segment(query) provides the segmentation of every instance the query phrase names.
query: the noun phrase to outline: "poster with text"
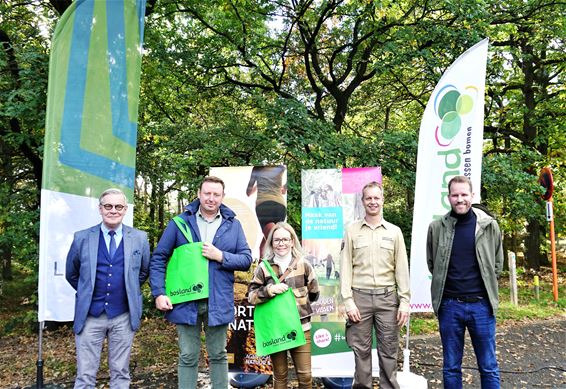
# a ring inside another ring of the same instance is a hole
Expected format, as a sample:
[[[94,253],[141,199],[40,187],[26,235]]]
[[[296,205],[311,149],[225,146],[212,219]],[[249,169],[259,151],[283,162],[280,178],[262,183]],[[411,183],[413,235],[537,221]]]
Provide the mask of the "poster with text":
[[[372,181],[381,182],[381,169],[377,167],[363,168],[302,170],[302,242],[304,253],[315,269],[319,282],[321,293],[318,301],[313,304],[314,313],[311,332],[312,344],[312,374],[317,377],[351,377],[354,373],[354,357],[345,340],[345,313],[340,296],[340,255],[345,226],[354,221],[363,218],[365,214],[361,200],[361,192],[364,185]],[[378,376],[377,355],[374,348],[372,355],[374,363],[372,372],[373,376]]]

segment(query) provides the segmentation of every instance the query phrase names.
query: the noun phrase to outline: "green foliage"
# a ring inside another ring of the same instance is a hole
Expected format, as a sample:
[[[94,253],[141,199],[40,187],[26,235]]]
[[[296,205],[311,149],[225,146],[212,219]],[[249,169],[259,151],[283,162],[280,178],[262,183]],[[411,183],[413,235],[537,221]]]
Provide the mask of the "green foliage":
[[[438,322],[436,318],[433,313],[412,313],[410,319],[410,336],[416,336],[426,334],[431,334],[438,333]],[[406,334],[406,327],[401,328],[401,334],[402,336]]]
[[[537,154],[527,149],[520,149],[513,153],[507,154],[491,154],[484,158],[482,176],[482,194],[490,209],[494,210],[497,214],[500,226],[505,233],[522,232],[525,226],[516,220],[525,220],[531,217],[537,217],[541,223],[545,220],[545,208],[543,202],[539,201],[542,190],[537,181],[537,176],[526,172],[538,158]]]
[[[170,217],[195,197],[198,182],[212,166],[283,164],[288,165],[288,217],[293,226],[300,229],[300,175],[301,169],[370,166],[381,166],[385,178],[386,218],[401,226],[410,247],[418,131],[422,112],[440,76],[460,54],[486,36],[490,39],[485,119],[482,199],[494,211],[506,236],[521,239],[535,222],[542,226],[539,248],[548,251],[547,231],[537,178],[540,167],[552,165],[555,177],[554,215],[557,238],[563,237],[565,224],[560,216],[566,212],[564,164],[566,147],[564,70],[565,56],[564,39],[563,4],[552,0],[535,2],[482,0],[423,2],[411,1],[344,1],[306,2],[204,0],[200,2],[165,0],[156,3],[146,21],[137,155],[136,226],[148,231],[153,246]],[[36,270],[39,195],[49,44],[49,37],[58,18],[52,9],[58,4],[1,2],[0,7],[0,46],[0,256]]]
[[[564,14],[564,5],[554,1],[536,2],[511,2],[503,6],[498,2],[488,3],[491,10],[490,25],[486,30],[492,41],[490,60],[488,68],[486,111],[486,138],[490,140],[485,146],[486,159],[483,170],[484,184],[489,204],[500,212],[504,231],[508,234],[519,233],[524,225],[530,236],[525,247],[531,264],[537,267],[540,248],[545,245],[543,237],[549,235],[544,218],[544,204],[540,199],[541,188],[536,184],[540,168],[551,165],[556,175],[555,207],[554,214],[558,215],[564,212],[563,166],[565,159],[564,102],[566,95],[563,69],[566,58],[563,38],[566,32],[562,18],[551,16]],[[563,235],[564,221],[557,217],[556,230]]]
[[[540,278],[539,297],[537,301],[534,283],[534,275],[537,274],[522,267],[517,267],[517,278],[519,311],[510,302],[510,288],[507,281],[509,277],[508,272],[503,272],[501,276],[502,284],[500,288],[500,301],[505,303],[501,316],[504,320],[508,315],[510,319],[517,315],[535,318],[543,317],[547,312],[555,312],[559,313],[566,308],[566,287],[560,283],[561,276],[564,269],[558,269],[559,284],[558,285],[558,299],[555,303],[553,292],[552,275],[549,268],[545,268],[544,274],[538,273]],[[514,317],[515,319],[520,320],[520,318]]]
[[[30,269],[37,269],[38,261],[39,201],[39,192],[41,176],[41,161],[39,155],[42,149],[47,81],[48,54],[46,40],[40,30],[40,24],[46,27],[50,24],[44,20],[42,11],[34,12],[31,8],[2,2],[0,6],[0,82],[0,259],[2,263],[2,276],[11,278],[12,264],[18,262]]]
[[[35,193],[33,187],[29,186],[25,186],[14,193],[12,192],[14,188],[10,188],[7,183],[0,183],[0,198],[5,199],[0,205],[0,257],[10,256],[12,260],[21,264],[32,270],[38,270],[38,251],[37,238],[39,234],[39,210],[34,208]]]
[[[23,266],[15,265],[13,269],[14,276],[12,280],[5,280],[2,284],[2,293],[0,297],[0,336],[16,333],[21,334],[30,334],[34,332],[37,318],[37,313],[34,308],[37,303],[35,292],[37,283],[36,273],[30,271]]]

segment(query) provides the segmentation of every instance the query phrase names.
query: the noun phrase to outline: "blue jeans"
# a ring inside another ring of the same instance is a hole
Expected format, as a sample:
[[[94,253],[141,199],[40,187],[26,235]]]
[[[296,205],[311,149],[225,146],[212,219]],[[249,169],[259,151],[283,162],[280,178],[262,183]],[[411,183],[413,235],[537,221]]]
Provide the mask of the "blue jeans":
[[[178,341],[179,345],[178,384],[178,389],[192,389],[197,388],[198,376],[198,367],[201,345],[201,331],[204,324],[206,346],[210,368],[210,376],[213,389],[228,389],[228,365],[226,349],[227,331],[228,325],[212,326],[208,327],[208,310],[207,301],[203,301],[198,303],[198,316],[196,325],[191,325],[177,324]]]
[[[476,357],[481,379],[481,389],[496,389],[500,388],[499,379],[499,371],[496,358],[495,327],[495,317],[487,297],[475,303],[461,302],[454,298],[443,298],[440,307],[438,315],[440,333],[443,349],[443,371],[444,387],[448,389],[462,389],[462,373],[461,369],[464,345],[465,330],[468,329]]]

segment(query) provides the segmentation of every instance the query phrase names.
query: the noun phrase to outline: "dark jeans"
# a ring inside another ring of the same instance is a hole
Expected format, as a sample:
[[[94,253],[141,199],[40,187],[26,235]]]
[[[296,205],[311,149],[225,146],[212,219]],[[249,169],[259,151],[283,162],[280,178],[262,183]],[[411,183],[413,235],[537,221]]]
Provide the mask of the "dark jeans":
[[[438,316],[440,333],[443,349],[443,369],[444,387],[448,389],[462,389],[462,373],[461,369],[466,328],[468,329],[476,357],[481,379],[481,389],[488,389],[499,388],[499,372],[495,349],[495,317],[488,299],[484,298],[477,302],[462,302],[455,298],[443,298],[440,307]]]

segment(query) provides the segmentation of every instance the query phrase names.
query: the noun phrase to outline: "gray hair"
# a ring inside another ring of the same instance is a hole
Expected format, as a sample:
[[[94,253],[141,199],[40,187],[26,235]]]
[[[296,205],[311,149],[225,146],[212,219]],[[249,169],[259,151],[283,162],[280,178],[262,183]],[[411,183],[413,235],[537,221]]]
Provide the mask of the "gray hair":
[[[119,189],[115,188],[110,188],[108,189],[107,189],[100,195],[99,200],[99,204],[102,204],[102,201],[104,197],[108,195],[115,194],[122,195],[124,199],[125,205],[129,204],[128,203],[127,198],[123,191]]]

